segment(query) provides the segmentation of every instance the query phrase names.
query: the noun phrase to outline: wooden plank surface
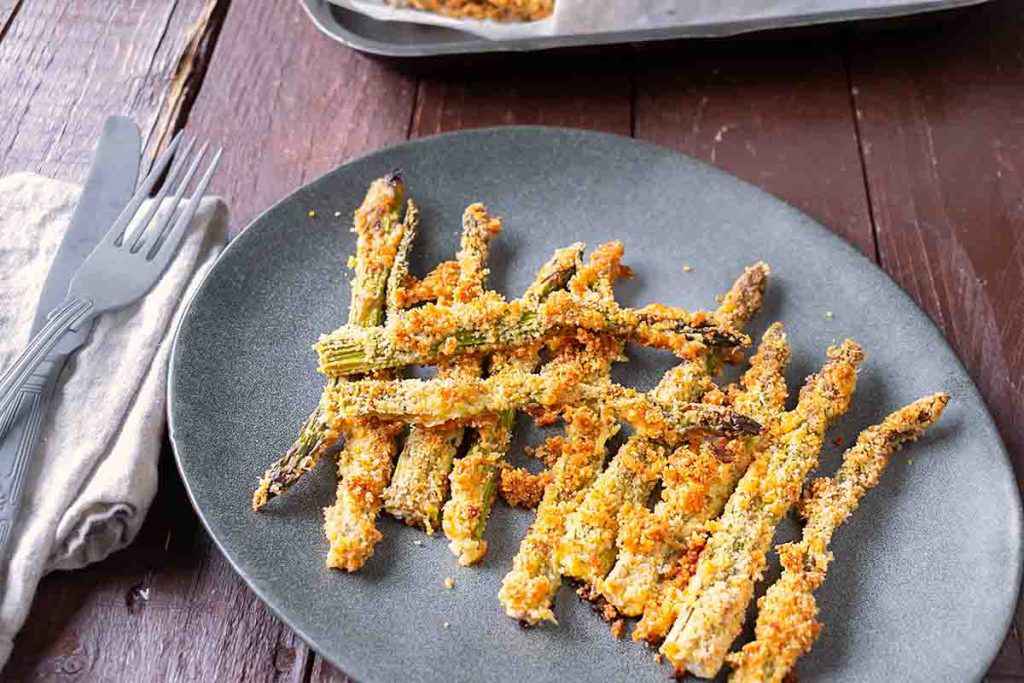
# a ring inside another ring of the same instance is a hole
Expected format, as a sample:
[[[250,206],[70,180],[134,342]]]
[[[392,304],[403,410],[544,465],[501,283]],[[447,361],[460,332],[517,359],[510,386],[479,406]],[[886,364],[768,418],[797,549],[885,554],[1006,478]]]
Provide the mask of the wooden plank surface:
[[[789,31],[761,38],[676,44],[669,48],[657,46],[644,49],[637,71],[635,127],[636,137],[668,146],[720,167],[797,206],[856,245],[865,254],[874,257],[874,244],[852,115],[843,54],[842,28]]]
[[[887,27],[861,27],[851,41],[851,75],[881,265],[921,306],[940,327],[979,386],[1014,459],[1019,482],[1024,471],[1024,340],[1021,334],[1024,301],[1024,4],[1008,0],[905,24],[899,32]],[[1021,641],[1022,611],[1018,605],[1018,617],[991,671],[999,676],[1024,674],[1024,652]]]
[[[4,84],[0,105],[0,173],[29,170],[67,180],[82,180],[91,160],[93,147],[106,117],[114,113],[133,116],[147,138],[153,136],[179,58],[190,36],[189,29],[213,0],[110,2],[106,0],[24,0],[0,43],[0,83]]]
[[[68,180],[80,180],[86,172],[102,122],[109,114],[129,114],[139,123],[149,141],[163,137],[167,99],[190,41],[203,38],[208,27],[199,20],[218,17],[216,2],[141,0],[131,3],[111,3],[100,0],[74,0],[58,3],[24,0],[0,41],[0,81],[4,87],[0,105],[0,172],[30,170]],[[162,489],[140,537],[132,548],[84,571],[53,575],[42,582],[30,619],[17,640],[15,651],[3,674],[11,680],[52,679],[117,680],[130,671],[140,680],[161,678],[170,671],[188,671],[188,647],[167,635],[181,632],[182,623],[171,617],[156,622],[146,608],[166,601],[149,583],[156,567],[188,564],[190,537],[178,538],[162,520],[172,519],[194,528],[196,521],[168,459],[161,473]],[[202,59],[190,63],[192,72],[202,68]],[[295,640],[289,631],[283,637]]]
[[[0,37],[2,37],[9,26],[9,24],[21,3],[21,0],[0,0]]]
[[[979,383],[1017,459],[1024,450],[1021,328],[1024,238],[1022,203],[1022,10],[1010,0],[949,15],[900,21],[898,34],[869,27],[816,29],[743,40],[687,42],[585,55],[513,56],[410,70],[362,57],[319,36],[293,2],[232,4],[219,0],[109,2],[25,0],[0,43],[0,171],[31,169],[74,180],[83,176],[99,124],[110,113],[130,113],[146,128],[153,148],[187,120],[189,129],[228,148],[214,189],[231,203],[233,232],[289,191],[352,156],[410,137],[485,125],[532,123],[590,128],[637,136],[684,151],[743,177],[805,210],[881,262],[940,324]],[[90,569],[46,578],[4,676],[13,680],[170,680],[343,681],[348,679],[301,643],[237,578],[196,520],[169,458],[163,459],[158,499],[135,545]],[[1024,677],[1024,653],[1014,630],[991,671],[992,681]],[[0,0],[0,27],[12,6],[12,0]]]
[[[489,59],[482,68],[458,70],[457,77],[426,76],[421,79],[411,135],[415,137],[469,128],[506,125],[542,125],[583,128],[628,135],[631,130],[631,70],[629,61],[610,67],[607,62],[565,56],[556,62],[549,58],[520,56],[505,58],[502,70],[496,74]]]
[[[188,121],[188,131],[226,146],[222,166],[214,180],[213,191],[226,199],[231,207],[233,235],[243,228],[257,214],[302,185],[351,158],[405,139],[408,133],[416,89],[416,81],[334,43],[318,33],[294,2],[233,5],[227,17],[214,61]]]

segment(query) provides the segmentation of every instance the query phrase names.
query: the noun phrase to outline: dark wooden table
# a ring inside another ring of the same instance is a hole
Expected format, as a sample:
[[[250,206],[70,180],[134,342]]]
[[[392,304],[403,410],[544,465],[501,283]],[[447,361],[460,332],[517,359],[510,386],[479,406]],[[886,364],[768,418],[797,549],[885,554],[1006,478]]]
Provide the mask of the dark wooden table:
[[[900,283],[943,330],[985,395],[1020,474],[1024,465],[1024,20],[1024,3],[1014,0],[910,19],[799,30],[727,40],[681,42],[529,56],[451,59],[416,64],[374,61],[319,36],[293,0],[132,0],[0,0],[0,173],[27,169],[73,181],[83,179],[102,120],[111,113],[129,113],[143,126],[151,153],[181,126],[227,146],[215,189],[232,205],[234,231],[297,186],[358,154],[413,137],[475,126],[532,123],[600,129],[654,141],[713,163],[793,203],[856,245]],[[342,680],[346,678],[295,637],[237,578],[196,519],[168,454],[163,460],[158,497],[136,544],[92,568],[45,578],[3,677],[12,680]],[[989,672],[990,680],[1024,679],[1024,651],[1019,631],[1023,609]]]

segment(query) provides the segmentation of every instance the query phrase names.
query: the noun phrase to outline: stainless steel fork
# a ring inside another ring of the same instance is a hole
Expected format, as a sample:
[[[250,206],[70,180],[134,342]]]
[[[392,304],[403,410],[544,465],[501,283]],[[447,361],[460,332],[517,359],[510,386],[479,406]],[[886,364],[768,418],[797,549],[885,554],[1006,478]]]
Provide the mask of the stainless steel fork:
[[[159,178],[169,166],[182,142],[180,133],[157,160],[146,179],[105,236],[74,275],[65,301],[50,313],[47,324],[33,337],[24,351],[0,377],[0,415],[8,415],[22,388],[39,365],[52,352],[69,353],[86,341],[75,332],[96,316],[125,306],[143,297],[161,277],[180,244],[216,169],[222,151],[218,149],[184,207],[179,206],[209,149],[207,143],[193,156],[194,141],[189,142],[175,161],[162,187],[141,219],[135,220],[139,209]],[[168,208],[162,205],[174,188]]]

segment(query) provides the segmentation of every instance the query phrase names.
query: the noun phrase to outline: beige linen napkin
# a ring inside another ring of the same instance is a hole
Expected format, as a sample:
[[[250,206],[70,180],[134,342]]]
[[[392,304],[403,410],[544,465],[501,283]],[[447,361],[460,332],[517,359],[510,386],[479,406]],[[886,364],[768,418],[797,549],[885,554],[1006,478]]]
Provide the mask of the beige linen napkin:
[[[22,506],[13,534],[7,562],[0,570],[0,667],[7,662],[15,636],[25,620],[40,578],[51,570],[76,568],[101,560],[130,543],[140,528],[156,490],[158,460],[165,428],[165,384],[171,337],[184,303],[221,250],[226,238],[227,208],[219,199],[204,199],[175,259],[156,287],[140,302],[98,318],[89,343],[70,359],[59,381],[42,426],[39,448],[28,465]],[[0,179],[0,368],[6,367],[26,344],[39,295],[57,249],[67,229],[80,190],[77,186],[29,174],[16,174]]]

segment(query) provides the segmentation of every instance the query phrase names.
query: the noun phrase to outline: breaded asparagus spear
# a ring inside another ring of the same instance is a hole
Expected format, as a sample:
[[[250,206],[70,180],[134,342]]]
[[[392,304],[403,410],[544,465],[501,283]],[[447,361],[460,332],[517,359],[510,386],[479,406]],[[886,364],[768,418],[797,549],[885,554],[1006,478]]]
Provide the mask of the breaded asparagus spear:
[[[870,427],[861,433],[855,445],[844,454],[843,463],[833,478],[817,478],[809,488],[809,494],[802,511],[806,519],[801,542],[783,544],[777,548],[785,571],[760,600],[754,641],[744,646],[741,652],[730,655],[729,663],[736,668],[729,680],[739,683],[782,682],[800,657],[810,650],[820,631],[814,592],[824,580],[832,555],[828,548],[834,532],[857,508],[863,495],[876,485],[891,456],[904,444],[915,440],[939,418],[949,400],[949,395],[940,393],[923,398],[891,414],[880,424]]]
[[[371,556],[382,535],[376,527],[376,520],[381,507],[383,490],[387,486],[397,448],[396,439],[401,430],[400,425],[382,422],[374,418],[355,420],[348,430],[345,446],[339,457],[339,480],[334,504],[324,509],[325,521],[325,532],[330,544],[326,563],[328,567],[354,572],[361,568]]]
[[[797,500],[805,477],[816,464],[828,427],[847,410],[856,384],[856,370],[863,358],[863,352],[857,344],[847,339],[840,347],[828,350],[829,361],[819,374],[810,377],[802,390],[797,408],[782,418],[779,442],[753,462],[738,484],[700,557],[696,569],[687,586],[677,618],[660,650],[679,671],[687,670],[699,676],[712,677],[719,671],[729,647],[742,628],[746,608],[753,594],[754,585],[761,575],[777,524]]]
[[[565,517],[579,504],[582,493],[598,475],[604,462],[607,442],[620,429],[615,417],[601,399],[576,404],[562,412],[567,426],[559,458],[552,468],[550,482],[545,489],[534,521],[520,545],[511,570],[504,578],[498,599],[508,615],[529,624],[555,619],[550,607],[561,582],[561,573],[553,553],[562,534]],[[622,358],[623,341],[605,336],[601,337],[580,331],[575,340],[564,341],[555,358],[549,365],[575,369],[578,379],[586,381],[608,380],[612,361]],[[598,247],[585,268],[580,268],[568,284],[568,290],[587,300],[613,300],[613,283],[626,272],[621,265],[622,244],[615,242]]]
[[[554,557],[555,546],[563,532],[565,518],[579,502],[581,494],[597,477],[605,458],[606,443],[619,429],[614,413],[604,408],[599,401],[579,403],[565,411],[566,436],[561,455],[552,470],[552,481],[546,488],[535,519],[521,543],[510,572],[504,577],[499,594],[499,600],[507,615],[528,624],[555,620],[550,606],[561,583],[561,574]],[[610,371],[611,361],[621,355],[622,343],[606,338],[587,339],[583,349],[566,349],[553,363],[590,365],[586,374],[599,376]]]
[[[462,442],[464,429],[461,425],[444,425],[435,427],[413,426],[398,458],[390,483],[384,494],[384,507],[387,512],[409,524],[422,527],[430,534],[440,525],[441,509],[448,492],[448,478],[456,452]],[[490,216],[484,204],[474,203],[465,209],[460,249],[456,258],[460,271],[452,299],[466,303],[483,293],[490,239],[501,231],[501,221]],[[481,369],[479,357],[471,356],[447,362],[438,367],[437,377],[456,379],[478,377]]]
[[[376,329],[346,326],[322,337],[314,347],[319,357],[319,370],[329,376],[343,376],[414,364],[433,364],[468,353],[494,353],[541,342],[563,332],[570,333],[577,329],[628,337],[647,346],[671,350],[682,358],[691,357],[705,347],[732,348],[749,344],[748,337],[716,324],[711,314],[703,312],[690,313],[681,309],[657,305],[636,309],[621,308],[612,299],[581,296],[573,292],[553,292],[540,304],[529,304],[521,300],[507,302],[497,293],[489,292],[468,303],[457,303],[450,306],[428,304],[397,316],[384,327]]]
[[[340,568],[350,572],[358,570],[372,554],[382,535],[376,527],[376,520],[381,504],[382,493],[390,478],[391,466],[397,447],[396,440],[401,430],[400,425],[383,423],[373,418],[343,421],[336,426],[346,435],[346,442],[338,458],[338,482],[334,504],[324,509],[324,530],[329,543],[326,565],[331,568]],[[393,313],[396,298],[391,294],[408,270],[408,260],[418,227],[419,215],[415,205],[410,199],[407,210],[406,230],[393,248],[388,244],[393,266],[385,278],[385,291],[377,300],[387,300],[389,314]],[[336,389],[345,381],[338,378],[328,389]],[[394,375],[390,370],[381,374],[390,380]],[[358,276],[361,270],[357,255],[356,271]]]
[[[706,526],[721,513],[740,478],[758,452],[770,443],[770,436],[764,436],[753,442],[734,441],[724,445],[731,457],[723,459],[714,452],[715,444],[703,443],[696,448],[684,447],[672,454],[664,471],[662,497],[652,514],[637,506],[626,513],[620,538],[620,555],[615,567],[602,586],[603,595],[626,615],[644,614],[632,635],[635,640],[660,641],[675,622],[682,594],[704,543]],[[732,402],[734,407],[762,422],[770,432],[782,413],[787,395],[784,373],[790,354],[782,323],[774,323],[766,332]]]
[[[761,431],[759,423],[729,408],[701,403],[659,403],[645,393],[604,380],[589,382],[576,368],[550,364],[536,375],[496,376],[485,379],[453,380],[361,380],[348,383],[330,395],[330,411],[333,419],[368,417],[419,424],[436,425],[453,421],[474,423],[491,415],[527,406],[558,408],[581,402],[604,402],[611,411],[634,428],[635,432],[672,446],[682,443],[695,431],[737,436],[755,436]]]
[[[375,326],[382,324],[387,282],[397,246],[406,232],[414,232],[418,213],[413,208],[402,221],[405,186],[400,174],[395,173],[372,182],[362,203],[355,213],[353,229],[357,236],[354,273],[348,321],[350,325],[360,327]],[[272,498],[283,493],[305,473],[313,468],[322,452],[336,442],[339,435],[328,426],[322,401],[305,421],[298,437],[286,453],[266,470],[253,495],[252,508],[258,511]],[[329,380],[328,384],[334,384],[337,380]]]
[[[664,445],[636,434],[621,448],[585,495],[582,504],[567,518],[564,535],[557,548],[556,558],[564,575],[579,579],[593,589],[607,575],[615,560],[616,550],[615,542],[623,507],[643,507],[661,475],[668,449]],[[721,365],[721,361],[714,349],[706,349],[694,359],[667,373],[651,395],[659,402],[693,402],[714,387],[708,371]],[[748,269],[739,277],[723,300],[722,309],[714,314],[739,331],[761,305],[768,269],[762,262]]]
[[[500,467],[507,451],[515,418],[515,410],[507,410],[498,414],[494,421],[478,426],[476,439],[465,456],[455,462],[450,478],[451,497],[445,505],[442,523],[451,550],[461,565],[476,563],[486,554],[487,544],[483,537],[495,497]],[[541,301],[552,292],[563,288],[579,269],[583,245],[578,243],[558,251],[541,269],[524,295],[524,301],[532,303]],[[502,375],[534,371],[539,359],[537,348],[524,347],[508,354],[498,354],[491,360],[491,374]]]

